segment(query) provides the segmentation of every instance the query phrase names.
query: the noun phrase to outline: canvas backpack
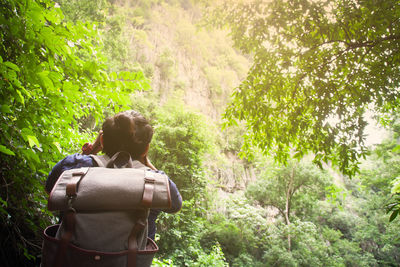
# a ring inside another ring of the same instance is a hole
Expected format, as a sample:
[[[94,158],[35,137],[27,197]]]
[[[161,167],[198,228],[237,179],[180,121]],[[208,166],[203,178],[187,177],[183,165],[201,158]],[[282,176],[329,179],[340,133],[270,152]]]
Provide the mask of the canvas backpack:
[[[171,207],[171,201],[168,177],[164,174],[154,172],[138,161],[132,161],[129,154],[125,152],[119,152],[112,157],[91,155],[100,167],[82,168],[65,171],[58,180],[49,196],[48,207],[51,211],[60,210],[63,214],[62,224],[49,226],[44,232],[44,239],[42,251],[42,267],[78,267],[82,266],[111,267],[117,266],[138,267],[150,266],[153,258],[158,249],[154,241],[147,237],[148,231],[147,219],[150,208],[167,209]]]

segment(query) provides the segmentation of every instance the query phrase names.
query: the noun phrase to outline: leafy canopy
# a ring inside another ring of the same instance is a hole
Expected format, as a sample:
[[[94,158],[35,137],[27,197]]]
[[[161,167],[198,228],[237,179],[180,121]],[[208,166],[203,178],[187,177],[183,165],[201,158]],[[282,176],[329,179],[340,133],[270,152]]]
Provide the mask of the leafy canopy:
[[[46,197],[42,184],[51,167],[67,153],[78,152],[81,145],[88,140],[91,129],[85,129],[84,121],[101,122],[105,111],[116,112],[121,109],[128,109],[131,102],[129,96],[132,91],[149,89],[149,84],[141,72],[134,73],[130,72],[110,73],[105,65],[97,30],[94,24],[79,22],[73,23],[65,19],[61,10],[55,2],[48,0],[5,0],[0,5],[0,173],[0,223],[2,230],[0,234],[1,245],[0,256],[6,266],[24,266],[25,260],[35,260],[34,255],[40,251],[40,229],[45,227],[49,222],[51,217],[46,208]]]
[[[234,92],[232,101],[226,110],[225,117],[230,125],[244,120],[249,130],[245,138],[244,151],[249,153],[253,145],[257,146],[267,154],[271,154],[280,162],[286,162],[291,155],[300,158],[308,152],[315,154],[314,162],[321,166],[322,161],[330,161],[345,174],[352,176],[359,170],[358,161],[367,154],[364,131],[366,124],[365,113],[368,108],[373,108],[377,112],[391,112],[399,106],[400,56],[400,3],[394,0],[382,1],[369,1],[347,0],[325,1],[297,0],[291,1],[279,0],[265,1],[253,0],[236,3],[229,1],[213,11],[209,19],[213,23],[220,26],[228,25],[236,47],[253,56],[253,64],[246,78]]]
[[[260,178],[256,181],[250,184],[247,188],[245,194],[247,198],[257,201],[261,206],[266,207],[271,206],[276,208],[283,217],[287,214],[289,220],[293,212],[298,217],[308,217],[303,215],[312,212],[312,208],[318,200],[326,196],[324,188],[329,185],[329,175],[323,172],[313,165],[304,161],[298,163],[290,162],[286,167],[271,166],[260,174]]]

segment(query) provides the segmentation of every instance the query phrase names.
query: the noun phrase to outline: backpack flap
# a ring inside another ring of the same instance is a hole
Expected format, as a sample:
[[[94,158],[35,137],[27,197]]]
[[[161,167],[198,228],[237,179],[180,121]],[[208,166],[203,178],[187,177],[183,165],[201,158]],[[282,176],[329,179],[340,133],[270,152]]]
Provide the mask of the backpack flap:
[[[168,177],[164,174],[142,169],[129,168],[117,169],[97,167],[86,168],[67,170],[60,176],[49,197],[48,204],[48,209],[52,211],[68,209],[69,205],[78,211],[123,211],[147,208],[160,209],[167,209],[171,208],[171,200]],[[75,196],[70,202],[67,196],[67,192],[70,188],[74,188]]]

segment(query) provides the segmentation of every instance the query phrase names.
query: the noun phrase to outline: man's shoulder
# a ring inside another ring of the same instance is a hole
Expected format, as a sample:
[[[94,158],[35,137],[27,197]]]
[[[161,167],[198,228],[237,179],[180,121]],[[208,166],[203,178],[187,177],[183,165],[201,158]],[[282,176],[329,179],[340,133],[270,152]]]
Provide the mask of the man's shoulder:
[[[63,159],[60,163],[62,165],[74,168],[87,167],[91,167],[95,166],[95,162],[91,156],[89,155],[85,155],[77,153],[75,154],[69,155]]]
[[[56,164],[51,171],[46,181],[46,187],[45,187],[47,192],[50,192],[58,178],[64,171],[83,167],[92,167],[97,166],[97,165],[90,155],[84,155],[77,153],[75,154],[69,155],[67,156]]]

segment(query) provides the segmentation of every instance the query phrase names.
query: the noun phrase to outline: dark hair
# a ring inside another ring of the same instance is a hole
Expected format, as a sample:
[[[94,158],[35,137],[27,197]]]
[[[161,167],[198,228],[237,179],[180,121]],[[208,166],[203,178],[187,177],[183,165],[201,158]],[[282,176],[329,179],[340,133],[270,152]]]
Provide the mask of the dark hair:
[[[147,120],[138,112],[132,110],[119,113],[105,120],[102,127],[103,133],[103,152],[111,157],[116,153],[120,151],[125,151],[129,153],[133,159],[139,159],[144,152],[147,146],[151,141],[153,134],[153,129]]]

